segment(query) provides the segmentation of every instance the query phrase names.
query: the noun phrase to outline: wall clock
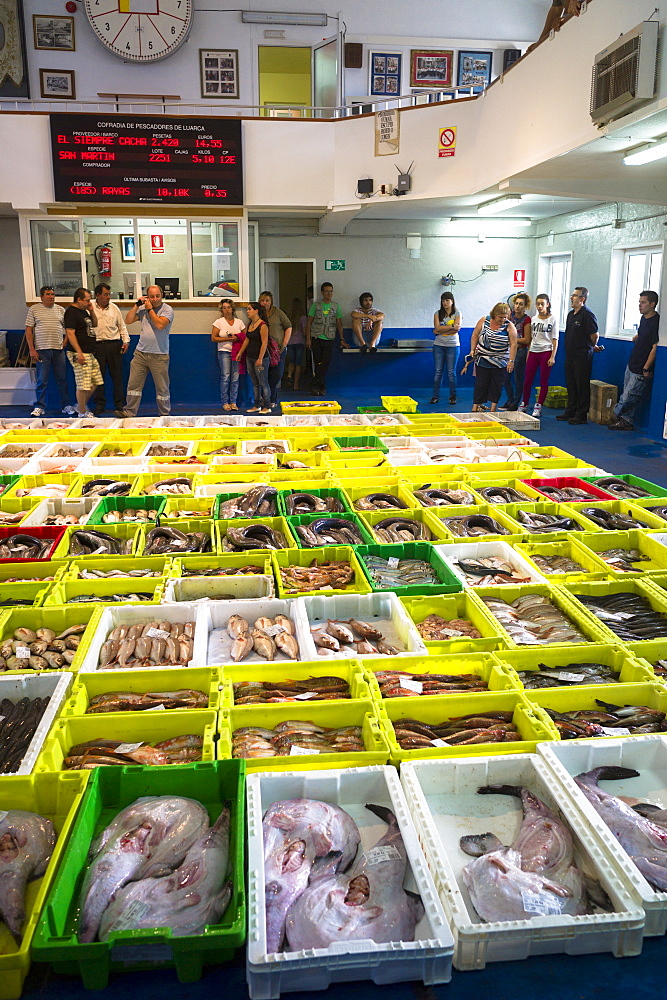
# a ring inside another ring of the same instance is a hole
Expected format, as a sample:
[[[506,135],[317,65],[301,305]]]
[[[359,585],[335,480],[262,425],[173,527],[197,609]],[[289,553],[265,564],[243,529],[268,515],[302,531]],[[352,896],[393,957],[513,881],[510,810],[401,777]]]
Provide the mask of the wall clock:
[[[114,54],[127,61],[140,62],[150,62],[162,59],[174,53],[187,38],[192,23],[193,0],[84,0],[85,13],[98,39]]]

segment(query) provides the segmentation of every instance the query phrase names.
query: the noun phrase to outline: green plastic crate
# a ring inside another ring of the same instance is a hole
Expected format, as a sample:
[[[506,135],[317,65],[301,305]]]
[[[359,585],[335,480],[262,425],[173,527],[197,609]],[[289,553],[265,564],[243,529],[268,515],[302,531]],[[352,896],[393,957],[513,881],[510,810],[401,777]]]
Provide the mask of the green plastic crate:
[[[361,414],[366,414],[370,413],[375,414],[380,414],[390,412],[383,406],[357,406],[357,412]]]
[[[221,515],[220,508],[222,503],[232,499],[244,496],[246,491],[241,491],[237,492],[221,493],[215,496],[211,512],[212,517],[217,520],[224,519],[224,515]],[[275,499],[276,514],[272,516],[279,516],[283,513],[279,508],[277,493]],[[238,515],[239,519],[244,515]],[[251,517],[250,519],[255,519]]]
[[[112,971],[142,971],[167,967],[174,968],[180,982],[194,982],[201,977],[204,965],[228,962],[245,940],[244,842],[245,830],[244,761],[229,760],[162,768],[124,767],[95,769],[33,939],[34,960],[49,963],[56,972],[79,975],[86,988],[101,989],[107,986]],[[123,931],[112,934],[109,941],[81,944],[76,937],[78,899],[91,842],[111,821],[118,812],[142,796],[175,794],[195,799],[206,807],[212,822],[216,819],[223,804],[229,803],[231,814],[230,841],[230,868],[233,884],[231,901],[219,924],[211,925],[203,935],[174,937],[168,928],[145,931]]]
[[[382,442],[381,438],[376,435],[360,434],[333,437],[334,442],[343,454],[335,456],[338,459],[342,459],[347,450],[353,451],[372,451],[386,454],[390,451]]]
[[[353,544],[353,547],[372,544],[374,540],[373,536],[366,525],[358,516],[353,513],[338,514],[328,513],[322,514],[289,516],[285,519],[289,525],[291,534],[294,538],[297,546],[307,550],[311,548],[304,543],[296,530],[297,526],[307,526],[318,520],[328,520],[338,518],[342,518],[356,526],[360,533],[363,542]]]
[[[641,501],[642,505],[653,500],[653,498],[658,498],[662,499],[667,498],[667,486],[662,486],[631,474],[622,474],[614,477],[614,478],[622,480],[630,485],[646,490],[651,496],[632,500],[633,504]],[[592,482],[597,484],[601,478],[611,478],[608,476],[592,478]],[[604,490],[604,487],[599,488]]]
[[[411,543],[388,545],[373,544],[357,547],[357,554],[369,584],[374,592],[392,591],[400,596],[412,596],[459,593],[463,588],[463,584],[442,557],[445,550],[445,546],[436,546],[427,542],[415,542]],[[381,587],[374,582],[369,568],[366,563],[366,557],[371,555],[387,560],[394,558],[422,560],[430,565],[439,580],[435,585],[426,583],[401,586]]]
[[[155,511],[159,517],[165,507],[167,498],[155,496],[129,496],[112,498],[114,497],[103,498],[93,511],[87,525],[104,525],[104,515],[112,511],[117,511],[121,512],[128,509],[139,509]],[[146,522],[150,525],[158,522]],[[143,522],[125,522],[129,523],[145,523]]]

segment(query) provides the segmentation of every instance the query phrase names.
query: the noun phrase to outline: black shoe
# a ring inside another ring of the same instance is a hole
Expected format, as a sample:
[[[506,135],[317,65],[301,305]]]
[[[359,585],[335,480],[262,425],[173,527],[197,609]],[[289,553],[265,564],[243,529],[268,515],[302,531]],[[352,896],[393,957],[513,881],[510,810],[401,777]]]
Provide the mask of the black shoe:
[[[369,353],[377,353],[378,348],[375,346],[373,346],[368,349],[369,351]]]
[[[449,400],[449,404],[452,405],[456,405],[457,401],[457,397],[455,396],[450,396]]]
[[[439,397],[434,396],[429,400],[430,405],[433,405],[439,403]]]
[[[368,351],[368,347],[365,344],[359,347],[360,352],[365,353]]]
[[[573,418],[571,418],[565,414],[560,414],[562,415],[557,415],[555,419],[558,421],[568,421],[568,422]]]
[[[630,431],[634,431],[634,425],[624,420],[621,420],[607,425],[610,430]]]
[[[587,423],[587,418],[572,418],[568,420],[568,424],[573,425],[582,425]]]

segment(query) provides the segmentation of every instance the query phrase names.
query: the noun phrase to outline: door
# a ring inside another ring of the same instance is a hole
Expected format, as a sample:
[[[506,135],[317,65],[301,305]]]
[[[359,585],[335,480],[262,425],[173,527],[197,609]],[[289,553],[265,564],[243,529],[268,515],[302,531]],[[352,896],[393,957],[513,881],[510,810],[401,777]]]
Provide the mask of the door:
[[[341,63],[341,34],[336,34],[313,46],[312,57],[313,102],[314,108],[327,109],[332,109],[340,106],[342,100],[341,93],[340,69]],[[329,110],[314,111],[315,116],[327,118],[333,116],[333,111]]]
[[[273,295],[275,304],[288,314],[291,312],[293,300],[298,298],[306,309],[314,297],[313,289],[315,282],[315,259],[296,260],[291,259],[263,259],[261,263],[262,290],[270,291]]]
[[[311,70],[311,51],[309,47],[271,46],[258,46],[259,88],[259,103],[267,108],[263,114],[270,115],[301,116],[301,109],[307,109],[311,100],[312,81]]]

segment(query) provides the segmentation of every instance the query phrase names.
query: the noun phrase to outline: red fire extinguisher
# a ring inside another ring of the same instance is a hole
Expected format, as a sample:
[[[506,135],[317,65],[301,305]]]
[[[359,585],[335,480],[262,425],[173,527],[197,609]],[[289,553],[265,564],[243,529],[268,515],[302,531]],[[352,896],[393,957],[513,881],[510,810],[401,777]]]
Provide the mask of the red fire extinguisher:
[[[109,278],[112,274],[112,256],[111,252],[112,244],[106,243],[95,248],[94,254],[98,267],[98,275],[103,278]]]

